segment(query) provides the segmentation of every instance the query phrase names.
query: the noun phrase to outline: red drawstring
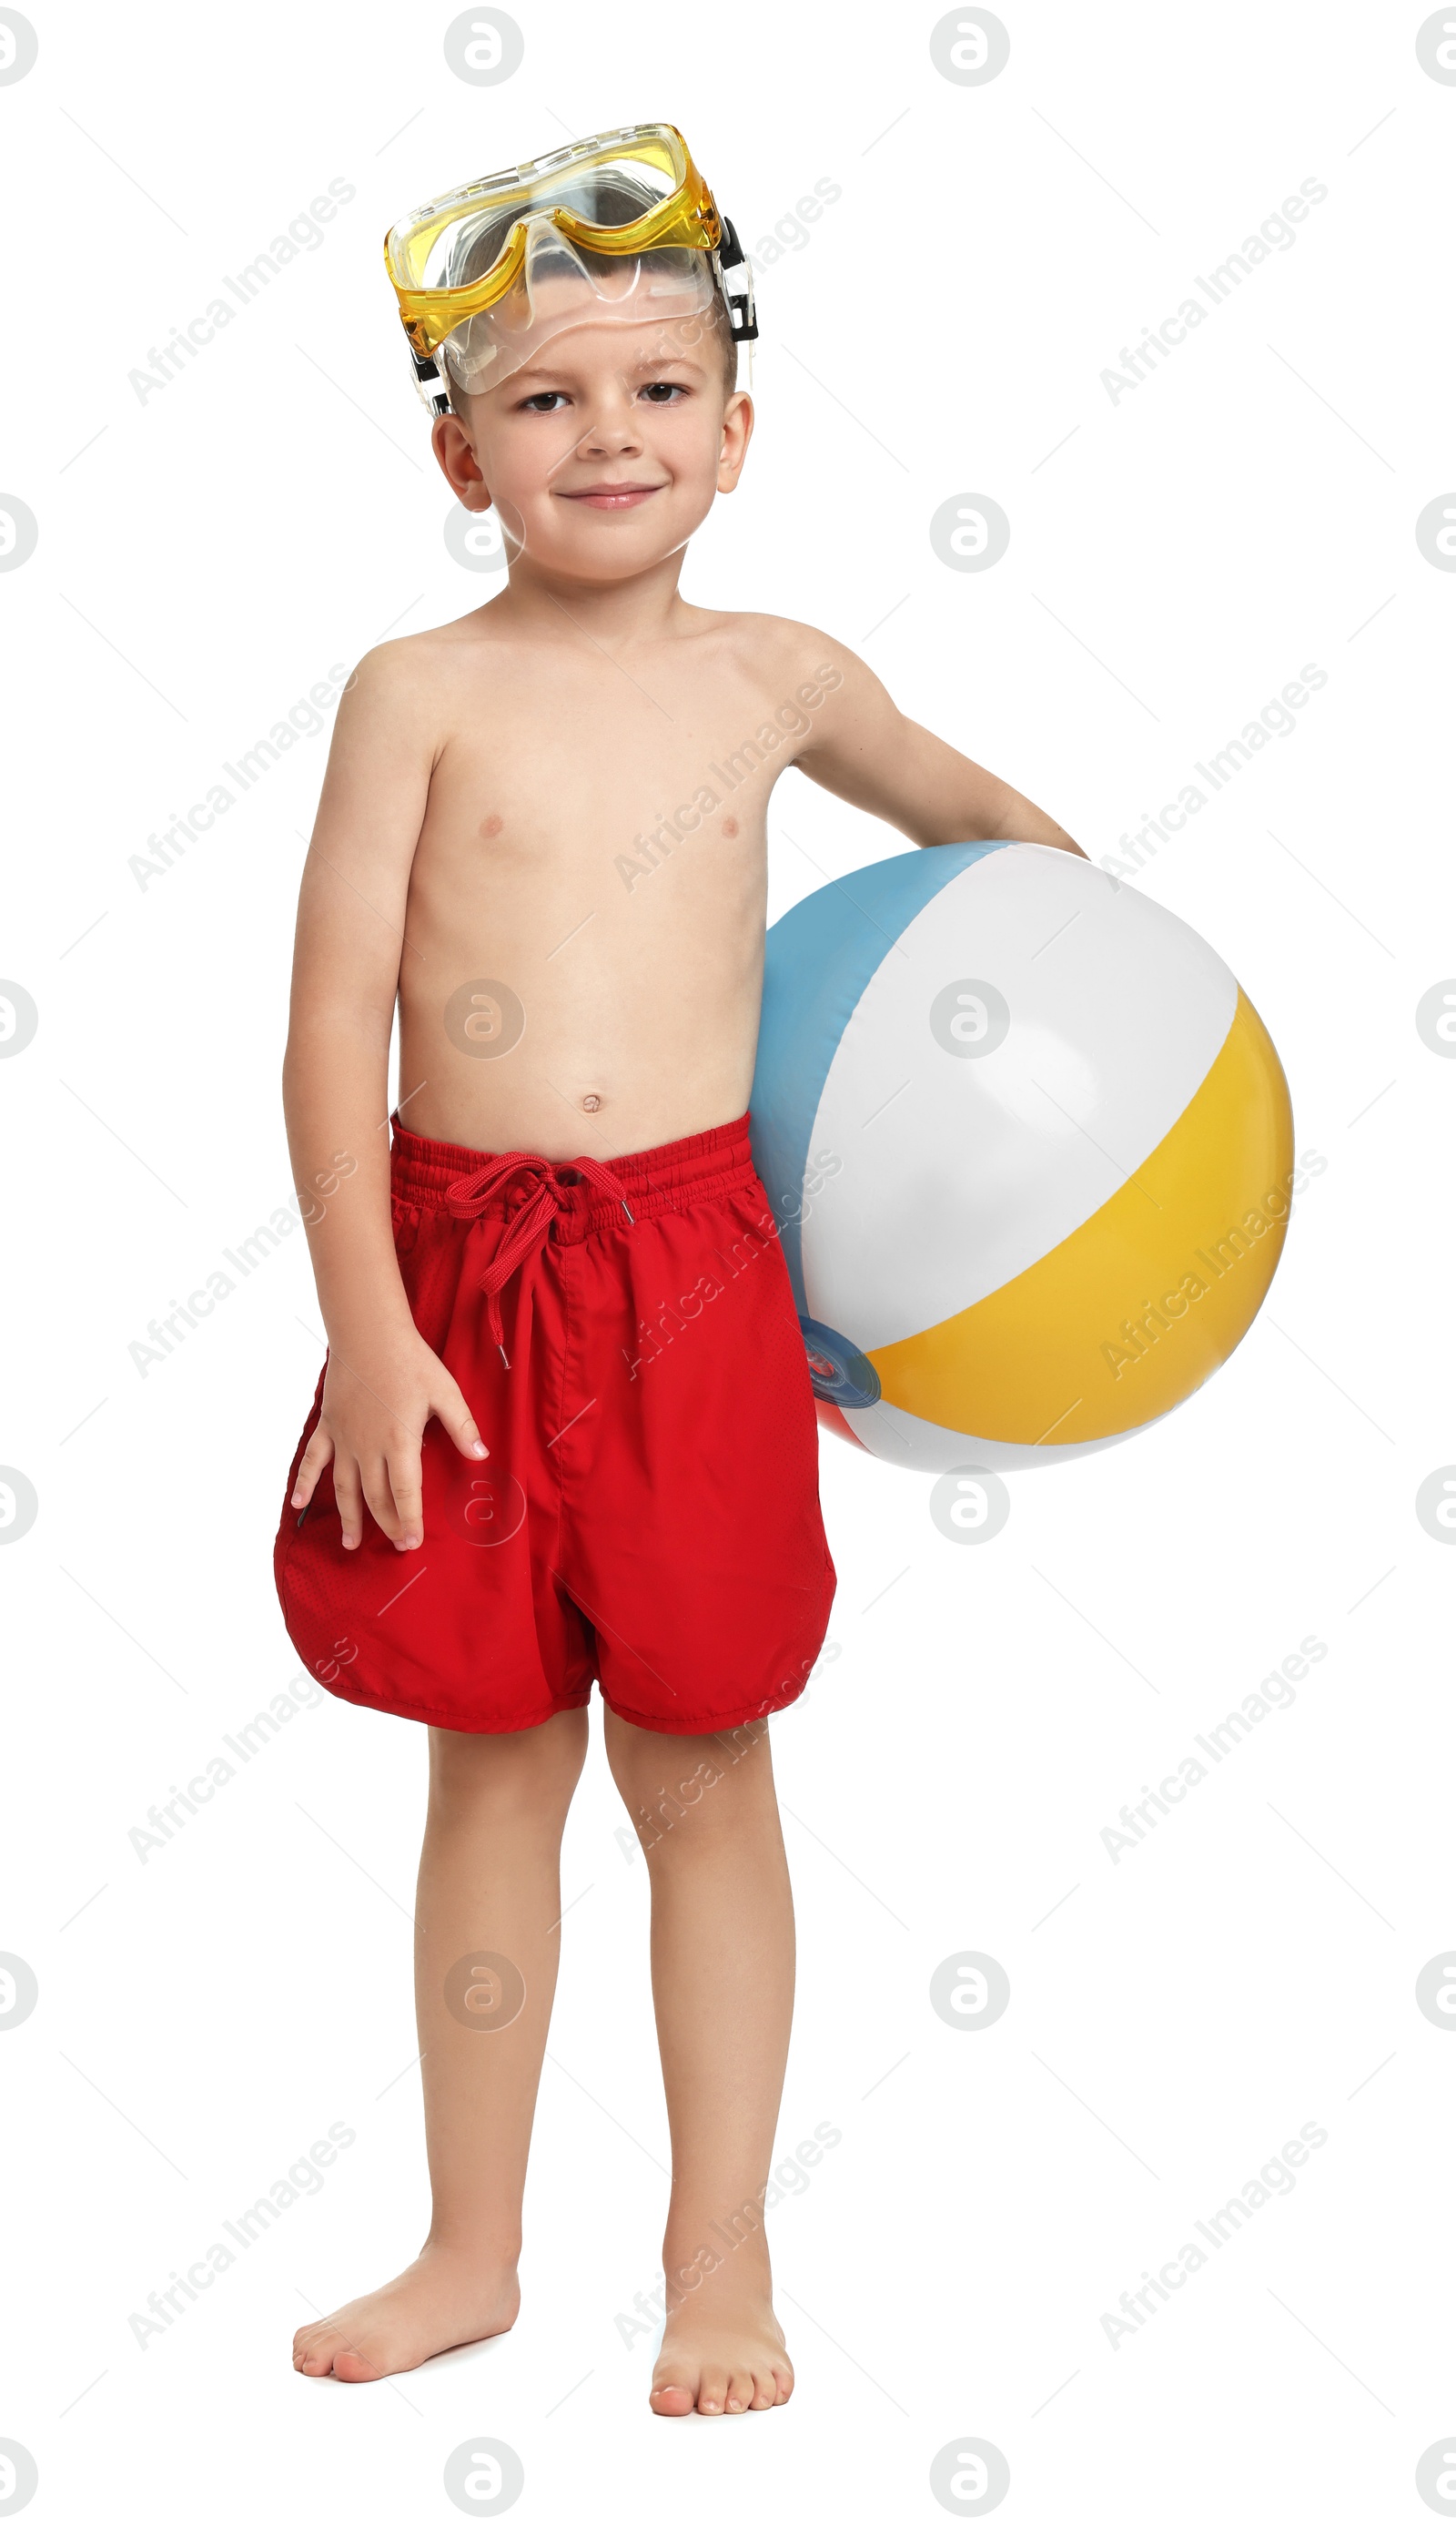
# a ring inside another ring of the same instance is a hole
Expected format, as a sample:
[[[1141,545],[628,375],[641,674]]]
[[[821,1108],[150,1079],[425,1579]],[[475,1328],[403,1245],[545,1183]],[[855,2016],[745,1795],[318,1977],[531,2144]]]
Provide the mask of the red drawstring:
[[[563,1208],[553,1177],[543,1161],[526,1152],[510,1152],[491,1157],[479,1170],[452,1181],[444,1192],[445,1205],[454,1218],[478,1218],[503,1180],[523,1170],[535,1176],[534,1189],[510,1219],[497,1250],[481,1276],[479,1285],[487,1293],[487,1322],[506,1368],[511,1367],[504,1345],[499,1291],[527,1251],[540,1242]],[[616,1179],[600,1161],[584,1156],[570,1162],[571,1168],[620,1203],[630,1225],[634,1218]]]

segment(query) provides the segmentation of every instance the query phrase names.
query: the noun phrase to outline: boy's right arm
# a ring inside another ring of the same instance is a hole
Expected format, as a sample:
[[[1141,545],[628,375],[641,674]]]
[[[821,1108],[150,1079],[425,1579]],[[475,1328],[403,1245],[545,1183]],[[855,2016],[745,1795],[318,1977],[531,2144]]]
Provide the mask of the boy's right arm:
[[[300,893],[283,1089],[293,1179],[300,1191],[329,1352],[320,1420],[302,1459],[292,1503],[303,1508],[330,1461],[345,1546],[362,1541],[365,1505],[401,1550],[423,1541],[421,1443],[426,1421],[435,1413],[463,1454],[487,1454],[455,1381],[414,1326],[395,1256],[390,1215],[387,1106],[388,1052],[404,937],[410,873],[437,751],[437,719],[427,665],[415,643],[396,642],[367,655],[344,690]]]

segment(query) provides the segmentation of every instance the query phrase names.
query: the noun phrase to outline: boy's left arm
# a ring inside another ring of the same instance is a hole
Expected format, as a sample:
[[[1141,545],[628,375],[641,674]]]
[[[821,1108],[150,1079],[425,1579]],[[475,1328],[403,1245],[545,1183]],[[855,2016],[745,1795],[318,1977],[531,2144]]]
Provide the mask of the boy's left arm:
[[[812,729],[794,757],[797,767],[831,793],[893,826],[921,846],[983,839],[1038,843],[1087,856],[1059,825],[1016,789],[900,712],[879,680],[852,653],[821,634],[819,683],[835,671],[840,679],[812,712]]]

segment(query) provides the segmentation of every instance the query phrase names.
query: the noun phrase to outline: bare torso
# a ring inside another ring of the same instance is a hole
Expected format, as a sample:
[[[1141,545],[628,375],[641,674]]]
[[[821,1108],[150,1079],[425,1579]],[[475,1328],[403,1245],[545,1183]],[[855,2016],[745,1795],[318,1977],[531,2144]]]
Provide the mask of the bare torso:
[[[759,1021],[767,884],[767,805],[775,777],[813,732],[821,702],[843,681],[821,634],[778,618],[723,615],[682,606],[676,633],[622,660],[588,637],[539,642],[478,614],[422,636],[441,709],[434,767],[411,873],[399,985],[401,1120],[426,1136],[489,1150],[527,1148],[555,1159],[639,1150],[735,1118],[747,1108]]]

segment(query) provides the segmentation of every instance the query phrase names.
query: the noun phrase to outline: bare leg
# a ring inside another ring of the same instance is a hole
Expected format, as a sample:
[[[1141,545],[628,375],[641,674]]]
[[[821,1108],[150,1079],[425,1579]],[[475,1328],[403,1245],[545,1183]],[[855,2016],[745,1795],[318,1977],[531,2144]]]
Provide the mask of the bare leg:
[[[585,1755],[587,1719],[585,1710],[559,1713],[539,1728],[506,1736],[472,1736],[431,1729],[429,1804],[417,1894],[416,1989],[433,2211],[429,2234],[417,2261],[385,2287],[298,2331],[293,2364],[304,2373],[361,2383],[413,2366],[447,2348],[510,2329],[520,2304],[516,2274],[528,2143],[556,1979],[561,1916],[559,1851],[566,1813]],[[447,1976],[480,1951],[508,1960],[526,1986],[521,2011],[504,2026],[491,2023],[513,2005],[520,1987],[510,1974],[456,1972],[449,1988],[464,2020],[446,2002]]]
[[[651,1880],[653,1987],[672,2142],[673,2182],[664,2248],[668,2316],[651,2395],[652,2409],[665,2416],[760,2410],[787,2400],[794,2376],[772,2305],[770,2264],[762,2211],[782,2087],[793,1999],[794,1946],[792,1902],[776,1799],[766,1720],[722,1737],[668,1737],[637,1728],[608,1713],[604,1728],[610,1766],[646,1851]]]

